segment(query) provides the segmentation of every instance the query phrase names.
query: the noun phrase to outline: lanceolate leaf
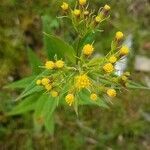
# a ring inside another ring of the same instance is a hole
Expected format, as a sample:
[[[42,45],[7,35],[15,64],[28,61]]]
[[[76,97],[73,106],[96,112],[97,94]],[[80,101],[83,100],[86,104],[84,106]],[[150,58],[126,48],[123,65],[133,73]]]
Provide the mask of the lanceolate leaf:
[[[19,98],[21,99],[30,95],[36,93],[43,91],[45,89],[41,86],[36,86],[34,87],[22,95],[21,94]]]
[[[39,117],[41,121],[42,119],[42,125],[44,125],[46,129],[47,131],[48,129],[48,132],[52,134],[54,130],[54,127],[53,116],[52,116],[54,111],[56,108],[57,104],[57,100],[51,97],[47,94],[45,94],[47,93],[43,94],[37,102],[34,116],[38,123]]]
[[[32,81],[25,89],[21,94],[16,100],[19,100],[25,97],[26,96],[27,96],[33,92],[34,94],[34,91],[35,93],[37,89],[37,92],[41,89],[37,88],[36,84],[36,80],[42,78],[44,76],[49,75],[47,74],[51,72],[48,70],[46,70],[44,71],[42,73],[35,77],[34,81],[33,79]],[[30,92],[31,90],[32,92]],[[27,93],[28,91],[28,95]]]
[[[52,116],[49,115],[49,117],[48,115],[45,121],[45,128],[48,133],[52,135],[54,134],[55,124],[54,118],[54,114],[50,115]]]
[[[87,33],[80,42],[79,48],[80,47],[82,47],[86,44],[92,44],[93,40],[94,42],[95,32],[94,34],[91,30],[91,32]]]
[[[52,35],[50,35],[46,33],[44,33],[44,38],[45,46],[46,46],[45,48],[47,52],[49,59],[54,59],[54,56],[57,55],[57,58],[60,59],[62,58],[69,61],[70,62],[75,63],[75,52],[72,46],[71,46],[63,41],[57,37]]]
[[[40,67],[37,67],[42,65],[42,64],[40,60],[33,51],[29,48],[28,49],[28,57],[30,65],[32,70],[32,74],[38,74],[42,71]]]
[[[92,101],[89,97],[89,92],[85,91],[81,91],[79,95],[80,97],[80,99],[79,104],[82,105],[97,105],[101,107],[108,108],[109,108],[105,101],[101,98],[99,98],[95,101]]]
[[[43,21],[43,25],[44,39],[45,50],[47,51],[48,58],[50,59],[54,59],[55,54],[60,60],[62,58],[69,61],[73,63],[75,63],[75,52],[72,46],[71,46],[62,40],[55,36],[51,35],[52,34],[49,27],[50,21],[48,16],[43,16],[42,21]],[[66,58],[68,59],[65,59]]]
[[[18,81],[16,81],[10,84],[5,86],[4,88],[15,89],[23,89],[27,87],[35,78],[37,76],[29,76],[31,77],[27,77]]]
[[[26,98],[27,99],[22,100],[18,105],[15,105],[17,106],[13,108],[7,115],[17,115],[22,114],[29,111],[34,110],[35,106],[36,103],[39,96],[39,94],[35,94],[31,96]]]
[[[140,84],[136,83],[132,81],[129,81],[129,83],[127,85],[128,88],[133,89],[137,89],[150,90],[150,88]]]

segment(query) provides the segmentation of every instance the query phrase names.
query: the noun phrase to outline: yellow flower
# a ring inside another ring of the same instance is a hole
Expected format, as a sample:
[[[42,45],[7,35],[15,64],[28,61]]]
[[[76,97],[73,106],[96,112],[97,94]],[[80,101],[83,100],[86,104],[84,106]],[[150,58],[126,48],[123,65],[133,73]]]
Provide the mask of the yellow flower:
[[[58,92],[56,91],[51,91],[51,96],[53,97],[57,97],[58,96]]]
[[[117,83],[118,82],[118,78],[117,77],[113,77],[112,80],[112,81]]]
[[[84,5],[86,4],[86,0],[79,0],[79,4],[83,6]]]
[[[125,35],[121,32],[119,31],[117,32],[116,33],[115,39],[116,38],[118,40],[122,40],[124,36]]]
[[[124,75],[128,77],[130,76],[130,72],[125,72]]]
[[[67,3],[63,2],[63,5],[62,3],[61,7],[64,11],[68,10],[69,6]]]
[[[114,66],[110,63],[108,63],[104,65],[103,68],[106,73],[110,73],[114,71]]]
[[[121,80],[125,82],[129,79],[124,75],[122,77],[121,75]]]
[[[117,59],[113,54],[109,59],[109,62],[113,64],[114,63],[118,60]]]
[[[110,97],[116,97],[116,93],[117,94],[115,89],[108,89],[107,91],[107,95]]]
[[[56,64],[52,61],[47,61],[45,64],[45,68],[48,69],[54,69],[55,65]]]
[[[42,86],[43,84],[44,86],[48,84],[49,84],[50,80],[47,78],[43,78],[41,82],[42,82]]]
[[[128,55],[129,51],[129,48],[126,46],[122,46],[122,48],[120,50],[120,55],[123,56]]]
[[[96,16],[95,19],[96,23],[100,23],[101,19],[101,17],[100,16]]]
[[[58,60],[58,62],[57,60],[55,64],[56,68],[63,68],[64,66],[64,61],[60,60]]]
[[[74,15],[78,17],[79,15],[80,17],[81,11],[79,9],[75,9],[73,12]]]
[[[52,85],[48,84],[46,86],[45,84],[45,88],[48,92],[49,91],[52,89]]]
[[[87,88],[91,85],[90,81],[88,76],[84,74],[85,75],[80,75],[75,77],[75,85],[78,89]]]
[[[90,98],[91,100],[96,101],[98,96],[96,95],[98,94],[92,93],[90,96]]]
[[[74,95],[72,94],[68,94],[65,98],[66,101],[69,105],[70,106],[73,104],[74,100]]]
[[[37,80],[36,83],[38,85],[42,84],[41,83],[41,80]]]
[[[106,4],[104,7],[105,10],[109,11],[111,8],[110,6]]]
[[[86,16],[89,15],[89,11],[85,10],[87,11],[84,11],[84,15]]]
[[[94,50],[94,47],[92,45],[88,44],[86,44],[83,48],[83,54],[88,56],[92,54]]]

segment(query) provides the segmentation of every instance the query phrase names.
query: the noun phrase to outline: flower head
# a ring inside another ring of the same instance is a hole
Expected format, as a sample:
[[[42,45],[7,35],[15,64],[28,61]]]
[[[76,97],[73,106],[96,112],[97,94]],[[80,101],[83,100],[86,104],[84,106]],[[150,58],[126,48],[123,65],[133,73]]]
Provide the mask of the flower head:
[[[110,6],[106,4],[104,7],[105,10],[108,11],[112,8]]]
[[[56,64],[52,61],[47,61],[45,64],[45,68],[48,69],[54,69],[55,65]]]
[[[37,85],[40,85],[41,84],[41,80],[38,79],[36,82]]]
[[[63,68],[64,66],[64,62],[65,61],[59,60],[55,62],[55,67],[58,68]]]
[[[108,89],[107,91],[107,95],[110,97],[116,97],[116,93],[117,94],[115,89]]]
[[[74,95],[72,94],[68,94],[65,98],[66,101],[69,105],[70,106],[73,104],[74,100]]]
[[[68,10],[69,6],[67,3],[63,2],[63,5],[62,3],[61,7],[64,11]]]
[[[56,97],[58,96],[58,92],[53,90],[52,92],[51,90],[51,96],[55,98]]]
[[[130,76],[130,72],[125,72],[124,75],[128,77]]]
[[[114,63],[118,60],[117,59],[113,54],[109,59],[109,62],[113,64]]]
[[[52,89],[52,85],[51,84],[47,84],[46,86],[45,84],[45,88],[48,92],[49,91]]]
[[[82,6],[85,5],[87,0],[79,0],[79,4]]]
[[[112,73],[114,70],[114,66],[110,63],[108,63],[103,66],[103,70],[107,73]]]
[[[121,57],[122,56],[128,55],[129,52],[129,48],[126,46],[122,46],[122,49],[121,47],[119,54],[120,52]]]
[[[73,12],[74,15],[78,17],[79,15],[80,17],[81,11],[79,9],[75,9]]]
[[[125,82],[129,79],[124,75],[122,77],[121,75],[121,80]]]
[[[97,95],[96,93],[92,93],[90,96],[90,99],[94,101],[96,101],[98,96]]]
[[[116,35],[115,38],[120,41],[121,40],[123,39],[124,35],[122,32],[118,31],[117,33],[116,31]]]
[[[75,78],[75,82],[76,88],[80,89],[84,88],[88,88],[91,84],[88,76],[84,74],[82,75],[76,76]]]
[[[89,15],[89,11],[87,10],[85,10],[84,13],[85,16]]]
[[[95,19],[96,23],[100,23],[101,19],[101,17],[100,16],[96,16]]]
[[[89,56],[93,53],[94,49],[93,45],[87,44],[83,47],[83,54]]]
[[[43,78],[41,81],[42,85],[47,86],[45,85],[49,84],[50,80],[47,78]]]

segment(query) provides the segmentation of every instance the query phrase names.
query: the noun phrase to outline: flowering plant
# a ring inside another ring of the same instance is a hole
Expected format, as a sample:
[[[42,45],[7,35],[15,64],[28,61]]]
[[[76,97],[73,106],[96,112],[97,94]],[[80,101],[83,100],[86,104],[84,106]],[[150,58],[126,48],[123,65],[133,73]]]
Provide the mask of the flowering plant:
[[[56,37],[44,32],[45,40],[47,45],[49,61],[48,59],[43,66],[41,63],[36,57],[33,52],[29,49],[29,57],[32,63],[32,67],[35,75],[17,82],[7,86],[10,88],[26,88],[16,100],[20,100],[23,99],[13,110],[8,113],[10,115],[17,115],[25,112],[30,111],[34,112],[34,118],[35,124],[42,126],[44,125],[48,132],[52,132],[54,126],[53,117],[54,112],[58,105],[67,105],[73,107],[78,116],[78,106],[83,105],[97,105],[101,107],[108,108],[112,98],[116,97],[117,93],[123,89],[132,88],[142,87],[134,83],[129,80],[130,74],[129,72],[124,72],[121,76],[117,76],[115,66],[116,62],[122,59],[127,56],[129,52],[129,48],[125,45],[123,45],[124,34],[118,30],[114,36],[111,44],[109,53],[105,57],[101,57],[97,55],[94,45],[93,35],[100,31],[99,29],[100,23],[108,19],[110,12],[110,6],[108,5],[102,6],[96,14],[94,10],[90,10],[86,0],[79,0],[76,5],[75,9],[71,9],[68,3],[64,2],[61,6],[62,12],[64,15],[59,18],[65,17],[70,19],[77,35],[74,44],[72,45],[69,44]],[[37,70],[37,66],[41,66],[39,70]]]

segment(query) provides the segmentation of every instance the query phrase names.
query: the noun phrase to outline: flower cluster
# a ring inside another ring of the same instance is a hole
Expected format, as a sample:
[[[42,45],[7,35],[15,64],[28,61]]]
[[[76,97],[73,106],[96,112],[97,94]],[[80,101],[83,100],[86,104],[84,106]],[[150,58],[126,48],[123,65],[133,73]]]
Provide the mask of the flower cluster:
[[[87,1],[88,0],[78,0],[76,7],[73,10],[71,7],[68,3],[64,2],[63,3],[61,6],[62,9],[65,16],[66,16],[72,20],[72,23],[77,32],[81,35],[83,35],[91,30],[92,30],[98,27],[100,23],[107,19],[109,16],[110,6],[106,4],[106,5],[101,8],[100,8],[98,12],[94,12],[96,11],[94,10],[89,9],[89,5]]]
[[[66,94],[65,99],[69,106],[71,106],[74,102],[76,100],[76,96],[78,92],[83,91],[81,90],[85,89],[91,92],[90,96],[89,96],[91,100],[96,101],[101,94],[105,94],[109,97],[111,98],[116,97],[118,87],[125,87],[126,84],[130,75],[130,73],[129,72],[125,72],[122,76],[116,76],[115,73],[115,63],[121,59],[129,53],[129,50],[127,46],[121,45],[117,46],[118,41],[121,41],[123,38],[123,33],[121,32],[117,32],[115,37],[113,41],[114,42],[116,43],[116,47],[115,51],[112,52],[110,51],[107,56],[93,64],[91,62],[89,58],[93,53],[94,51],[94,46],[90,44],[87,44],[83,46],[82,51],[80,58],[84,59],[84,63],[80,62],[80,66],[73,67],[69,67],[65,65],[64,61],[60,60],[54,61],[56,62],[51,61],[47,61],[45,64],[44,68],[48,70],[54,70],[53,74],[43,78],[36,81],[37,86],[43,86],[46,90],[46,91],[50,93],[52,97],[58,97],[65,84],[70,83],[70,88]],[[73,75],[71,79],[69,78],[64,78],[70,74],[71,72]],[[109,82],[111,82],[111,84],[107,84],[100,80],[105,80]],[[63,70],[63,74],[58,74]],[[97,79],[96,81],[95,79],[95,75]]]
[[[106,97],[112,98],[116,97],[118,90],[126,87],[130,73],[128,72],[123,73],[121,76],[117,76],[115,66],[116,62],[128,55],[129,49],[127,46],[122,44],[124,38],[124,34],[122,32],[118,31],[114,37],[112,41],[110,51],[106,56],[99,59],[94,57],[94,53],[96,53],[94,45],[95,44],[87,43],[77,49],[81,49],[81,52],[75,56],[77,60],[76,64],[70,66],[62,60],[57,60],[53,61],[51,60],[47,61],[43,67],[44,69],[49,70],[49,75],[44,76],[36,81],[37,86],[43,86],[47,93],[50,93],[52,97],[60,97],[63,101],[63,97],[67,104],[71,107],[79,98],[80,92],[87,91],[89,92],[89,99],[95,102],[102,97]],[[78,0],[78,4],[73,11],[68,4],[64,1],[61,7],[63,9],[64,13],[68,15],[72,19],[75,29],[80,33],[86,33],[85,29],[90,29],[97,25],[109,16],[110,6],[106,5],[100,9],[97,15],[94,15],[95,12],[88,10],[87,0]],[[80,23],[84,23],[82,22],[87,23],[83,30],[83,32],[80,32]]]

